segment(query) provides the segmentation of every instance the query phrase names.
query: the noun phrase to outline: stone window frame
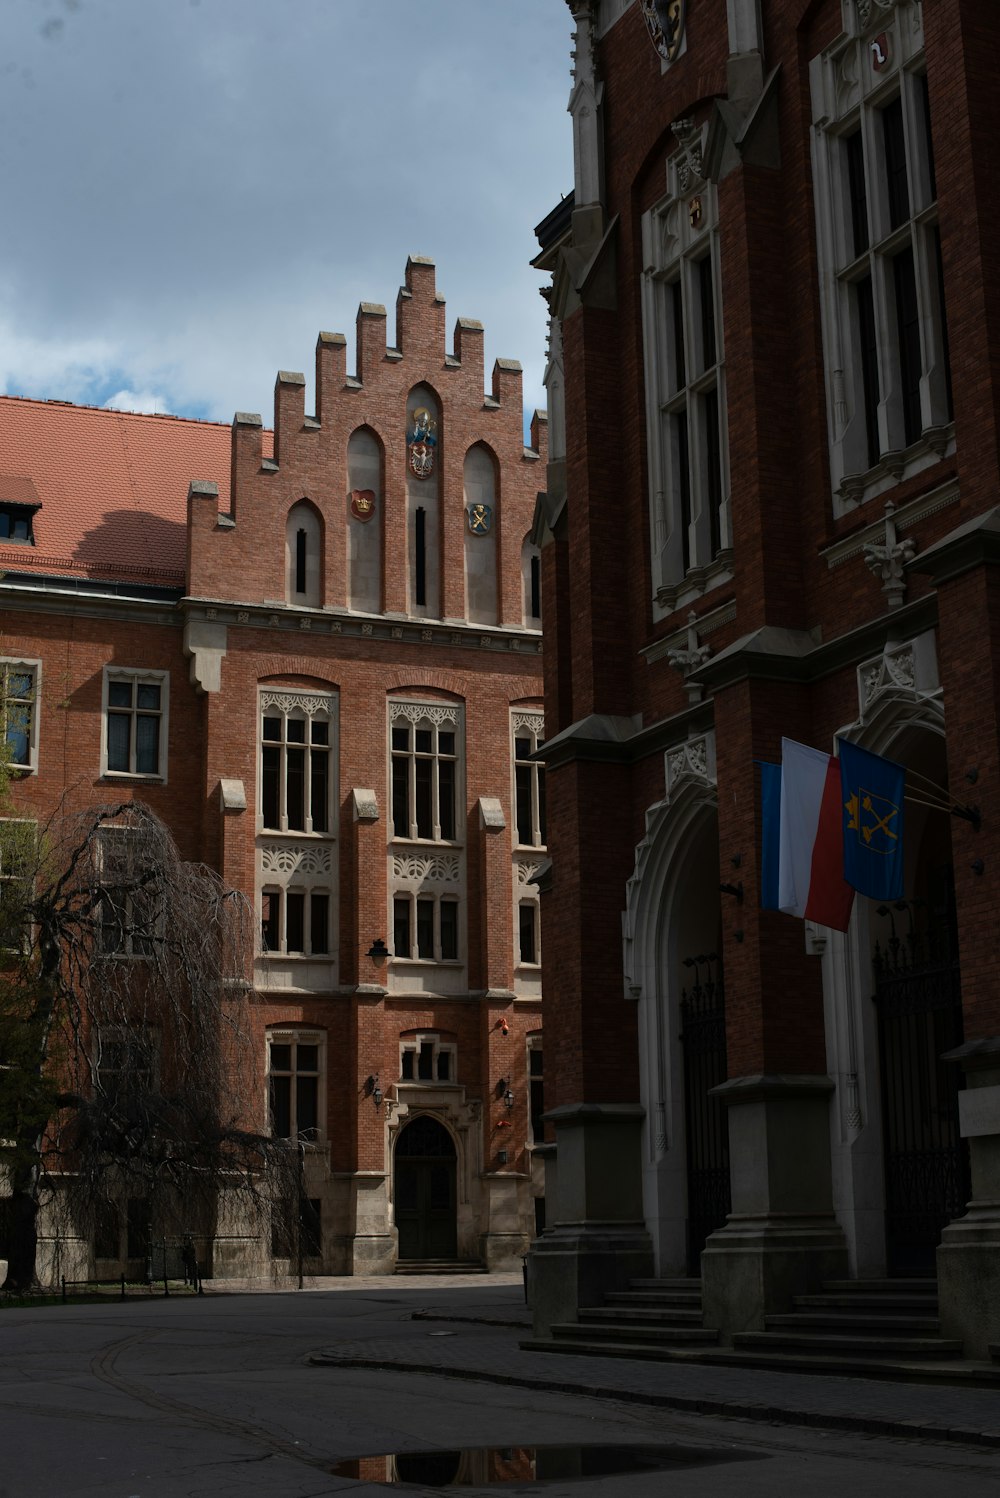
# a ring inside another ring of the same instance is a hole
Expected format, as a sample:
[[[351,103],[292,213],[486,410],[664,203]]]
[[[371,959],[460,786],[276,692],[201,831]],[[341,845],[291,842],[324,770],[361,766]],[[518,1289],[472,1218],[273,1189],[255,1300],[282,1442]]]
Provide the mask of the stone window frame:
[[[731,578],[732,550],[726,380],[717,188],[702,176],[704,131],[678,121],[675,134],[683,127],[680,148],[666,160],[667,194],[641,217],[643,265],[641,284],[653,614],[657,620]],[[707,324],[701,314],[706,286],[702,265],[709,264],[708,289],[711,293],[714,348],[707,352],[703,346]],[[683,336],[684,368],[678,366],[677,311]],[[717,504],[712,505],[712,471],[718,480]],[[710,402],[715,397],[714,450]],[[686,436],[687,482],[685,490],[683,464]]]
[[[462,704],[456,704],[392,698],[389,702],[389,762],[390,814],[393,842],[430,843],[458,846],[465,844],[461,836],[464,775],[464,710]],[[420,818],[418,802],[417,768],[420,763],[430,763],[430,834],[426,837],[419,832]],[[396,831],[396,785],[394,763],[402,762],[405,755],[409,766],[407,781],[407,829],[401,833]],[[454,764],[451,816],[453,836],[442,836],[441,768],[443,764]],[[409,725],[409,747],[394,745],[394,731],[403,723]],[[440,736],[443,728],[454,736],[454,753],[440,751]],[[418,749],[416,734],[421,731],[432,733],[431,749]]]
[[[810,63],[811,138],[833,515],[840,517],[934,464],[955,450],[932,155],[926,148],[930,138],[920,6],[878,6],[861,19],[861,7],[847,12],[851,27]],[[911,258],[919,347],[919,430],[908,434],[902,381],[906,355],[897,325],[902,293],[895,265],[907,253]],[[892,225],[884,113],[900,99],[908,199],[906,216]],[[860,143],[864,185],[863,203],[855,188],[855,209],[865,208],[864,246],[856,242],[851,185],[860,181],[852,140]],[[867,342],[875,361],[877,391],[869,394],[862,346]]]
[[[528,1132],[527,1142],[529,1146],[536,1146],[544,1143],[544,1126],[537,1134],[534,1125],[536,1116],[544,1111],[544,1104],[536,1111],[533,1084],[538,1083],[540,1091],[544,1086],[544,1061],[538,1071],[534,1069],[532,1059],[533,1055],[543,1056],[544,1046],[544,1037],[542,1032],[527,1034],[525,1041],[526,1051],[526,1089],[528,1105]]]
[[[429,891],[426,887],[407,889],[396,885],[393,892],[393,958],[410,962],[454,965],[462,963],[461,928],[461,902],[457,892]],[[431,907],[431,953],[421,952],[421,905]],[[454,950],[445,953],[443,906],[454,910]],[[408,951],[399,951],[400,913],[402,907],[406,907],[406,922],[409,935]]]
[[[168,778],[169,703],[170,671],[123,667],[115,665],[104,667],[102,681],[100,776],[111,780],[149,781],[154,780],[167,784]],[[118,717],[129,716],[129,769],[109,768],[109,724],[112,714]],[[140,718],[157,720],[156,770],[141,770],[135,768],[137,760],[137,726]],[[128,682],[132,689],[130,706],[110,703],[111,685]],[[139,689],[144,686],[156,686],[161,693],[158,708],[141,706],[138,699]]]
[[[115,842],[124,849],[130,841],[139,846],[142,836],[141,829],[111,822],[103,824],[96,832],[94,843],[94,862],[96,879],[97,941],[95,958],[104,961],[151,961],[153,954],[151,937],[137,934],[137,930],[150,932],[152,937],[163,938],[165,913],[162,907],[136,918],[136,889],[128,889],[117,904],[110,893],[116,886],[105,882],[105,875],[114,867],[109,862],[109,849]],[[108,933],[117,934],[117,941],[108,945]],[[114,919],[108,917],[108,910],[114,912]]]
[[[339,903],[337,810],[339,805],[339,696],[337,692],[264,686],[258,688],[257,720],[258,740],[258,780],[255,873],[260,958],[264,961],[331,964],[337,961]],[[287,825],[287,748],[303,748],[303,828],[271,828],[264,825],[264,718],[280,715],[282,722],[278,799],[280,820]],[[311,766],[314,753],[323,753],[326,761],[326,827],[318,830],[313,827],[311,799]],[[288,895],[303,896],[303,949],[288,949]],[[314,910],[312,895],[328,895],[325,950],[317,950],[312,928]],[[279,896],[277,945],[265,946],[265,896]],[[321,719],[329,725],[326,744],[312,745],[311,723]],[[306,724],[303,741],[288,741],[287,722],[300,720]]]
[[[12,707],[28,709],[27,740],[27,758],[21,762],[10,758],[7,764],[8,770],[24,777],[38,774],[39,732],[39,709],[42,674],[41,659],[18,656],[1,656],[0,661],[0,692],[2,696],[3,734],[7,744],[11,744],[11,719]],[[16,676],[29,676],[31,684],[27,693],[11,698],[9,682]]]
[[[265,1110],[266,1126],[271,1135],[309,1146],[323,1146],[327,1141],[326,1115],[327,1111],[327,1032],[319,1027],[306,1024],[278,1024],[267,1026],[265,1041],[266,1055],[265,1078]],[[290,1131],[288,1135],[275,1136],[271,1090],[271,1076],[289,1077],[289,1117]],[[315,1078],[315,1112],[317,1121],[315,1129],[297,1130],[298,1092],[297,1084],[300,1078]],[[292,1047],[291,1066],[273,1072],[271,1059],[272,1047],[276,1044]],[[299,1045],[317,1047],[317,1069],[300,1069],[297,1064],[297,1049]]]
[[[35,864],[38,848],[38,824],[35,818],[0,816],[0,904],[3,903],[5,888],[17,882],[34,885]],[[26,952],[30,945],[32,928],[29,922],[25,926],[19,943],[0,946],[0,952]],[[9,828],[24,828],[24,842],[21,847],[13,837],[9,842],[5,831]],[[19,866],[26,861],[30,866],[27,870]]]
[[[439,1032],[429,1030],[409,1033],[400,1036],[399,1047],[399,1081],[408,1085],[428,1085],[453,1084],[457,1082],[457,1065],[458,1049],[457,1042],[440,1040]],[[430,1067],[431,1075],[422,1077],[418,1074],[420,1059],[426,1047],[430,1048]],[[445,1077],[440,1075],[440,1058],[443,1054],[448,1057]],[[413,1058],[409,1067],[410,1075],[406,1075],[407,1065],[404,1059],[407,1055]]]

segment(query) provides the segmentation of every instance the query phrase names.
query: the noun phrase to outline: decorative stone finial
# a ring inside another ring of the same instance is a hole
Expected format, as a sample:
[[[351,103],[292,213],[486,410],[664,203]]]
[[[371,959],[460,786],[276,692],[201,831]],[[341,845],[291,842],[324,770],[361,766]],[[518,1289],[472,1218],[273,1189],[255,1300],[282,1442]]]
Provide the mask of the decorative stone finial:
[[[711,647],[700,643],[696,613],[692,611],[688,616],[687,643],[686,647],[677,647],[666,650],[667,658],[672,666],[683,674],[685,678],[694,670],[705,662],[711,654]],[[693,683],[684,683],[690,702],[696,702],[701,700],[703,690],[700,685]]]
[[[892,517],[896,508],[890,500],[885,506],[885,531],[884,544],[866,544],[863,549],[865,563],[874,574],[881,577],[888,608],[899,608],[904,600],[907,586],[904,570],[906,565],[916,553],[916,543],[912,536],[899,540]]]

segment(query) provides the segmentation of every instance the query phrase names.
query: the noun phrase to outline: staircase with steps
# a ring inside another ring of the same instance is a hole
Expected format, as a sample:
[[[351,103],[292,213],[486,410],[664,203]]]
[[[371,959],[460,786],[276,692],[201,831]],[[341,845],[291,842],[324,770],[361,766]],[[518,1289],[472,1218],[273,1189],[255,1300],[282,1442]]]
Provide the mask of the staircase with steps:
[[[398,1260],[394,1272],[398,1275],[459,1275],[484,1274],[488,1272],[484,1262],[476,1260],[424,1259]]]
[[[835,1281],[825,1283],[821,1293],[794,1297],[792,1311],[766,1317],[764,1331],[735,1333],[732,1347],[720,1347],[718,1332],[703,1326],[700,1280],[635,1280],[628,1291],[609,1293],[603,1306],[580,1309],[578,1322],[553,1326],[551,1341],[523,1342],[528,1349],[659,1360],[711,1362],[725,1365],[870,1376],[1000,1384],[1000,1348],[991,1348],[992,1364],[970,1364],[964,1361],[962,1343],[940,1336],[934,1279]]]

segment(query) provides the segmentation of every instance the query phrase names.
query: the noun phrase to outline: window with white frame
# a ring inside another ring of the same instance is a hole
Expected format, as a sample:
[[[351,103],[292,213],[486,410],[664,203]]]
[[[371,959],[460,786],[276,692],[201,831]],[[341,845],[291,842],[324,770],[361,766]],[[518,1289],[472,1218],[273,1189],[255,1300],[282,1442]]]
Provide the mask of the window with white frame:
[[[457,1078],[457,1046],[452,1042],[442,1042],[436,1033],[420,1033],[400,1037],[400,1077],[401,1081],[426,1082],[455,1082]]]
[[[529,1142],[538,1145],[544,1142],[544,1127],[542,1118],[545,1111],[544,1086],[543,1037],[539,1035],[532,1035],[527,1038],[527,1060],[529,1107]]]
[[[511,716],[514,770],[514,790],[516,843],[520,846],[542,847],[546,845],[546,816],[544,766],[533,758],[544,737],[544,717],[539,713],[514,711]]]
[[[518,960],[520,965],[538,965],[540,958],[540,932],[539,909],[537,899],[521,899],[518,905]]]
[[[267,1068],[269,1119],[272,1136],[277,1138],[316,1142],[325,1135],[322,1114],[325,1068],[325,1037],[321,1031],[285,1028],[269,1030],[267,1038]]]
[[[136,828],[110,826],[101,827],[96,836],[95,859],[97,879],[97,949],[103,957],[147,959],[153,955],[155,943],[163,934],[163,902],[158,870],[146,859],[144,839]]]
[[[456,896],[407,891],[395,894],[393,900],[393,953],[395,957],[439,962],[459,960],[459,902]]]
[[[679,152],[667,162],[667,196],[642,217],[644,267],[642,285],[652,572],[655,601],[664,612],[703,591],[713,576],[724,574],[728,566],[730,541],[725,372],[723,355],[716,187],[702,178],[701,132],[685,125]]]
[[[332,756],[335,720],[335,699],[317,694],[270,691],[261,692],[261,742],[260,803],[261,827],[266,830],[325,834],[331,831],[332,811]]]
[[[166,778],[168,673],[108,668],[104,674],[103,753],[102,773],[108,775],[128,775]]]
[[[265,885],[261,892],[261,940],[264,953],[328,957],[331,951],[331,894],[328,886],[295,888],[269,888]]]
[[[40,661],[0,658],[0,705],[8,766],[19,770],[38,771],[38,695],[41,672]]]
[[[415,840],[456,841],[460,712],[458,708],[395,702],[390,705],[391,774],[393,835],[397,838]]]
[[[336,905],[336,751],[337,699],[335,695],[267,688],[260,691],[260,784],[257,847],[257,882],[262,954],[273,964],[280,958],[315,959],[328,966],[335,957]],[[297,983],[305,980],[299,964]]]
[[[908,14],[905,26],[898,13],[888,24],[881,13],[877,38],[866,33],[855,15],[856,35],[843,37],[811,65],[814,172],[832,482],[841,511],[878,493],[941,458],[951,440],[952,400],[931,124],[920,13]]]
[[[461,773],[464,715],[461,705],[390,701],[389,708],[390,775],[393,837],[390,849],[390,893],[394,962],[462,963],[464,951],[463,910],[464,870]],[[430,849],[428,843],[448,845]]]

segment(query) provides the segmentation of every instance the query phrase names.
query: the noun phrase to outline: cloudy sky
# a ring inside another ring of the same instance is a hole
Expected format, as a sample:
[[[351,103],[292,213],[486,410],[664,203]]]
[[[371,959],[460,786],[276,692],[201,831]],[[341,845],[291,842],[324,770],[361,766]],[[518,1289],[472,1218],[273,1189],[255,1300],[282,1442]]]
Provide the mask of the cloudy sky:
[[[563,0],[137,0],[0,0],[0,392],[229,420],[236,409],[260,410],[270,422],[277,368],[310,370],[319,329],[352,333],[359,301],[384,302],[391,315],[408,253],[433,257],[450,330],[460,315],[486,324],[487,372],[495,357],[519,358],[525,368],[525,405],[543,405],[544,308],[530,261],[537,248],[532,229],[572,185],[571,129],[568,114],[571,18]]]

